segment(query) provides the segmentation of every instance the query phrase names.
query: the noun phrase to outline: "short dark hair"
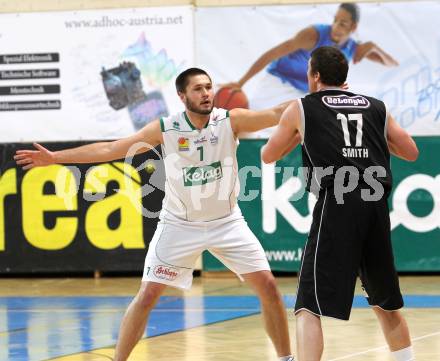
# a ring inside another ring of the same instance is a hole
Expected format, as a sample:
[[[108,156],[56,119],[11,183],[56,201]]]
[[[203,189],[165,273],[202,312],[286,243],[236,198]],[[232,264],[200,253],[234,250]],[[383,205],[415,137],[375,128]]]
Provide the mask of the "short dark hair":
[[[207,72],[202,69],[193,67],[194,68],[189,68],[179,74],[176,79],[175,84],[177,92],[185,92],[185,90],[189,82],[189,78],[193,76],[200,75],[206,75],[210,80],[212,82],[211,78]]]
[[[323,84],[331,86],[341,86],[346,80],[349,66],[346,58],[342,52],[338,48],[330,46],[325,46],[315,49],[311,54],[311,58],[310,65],[312,74],[319,72],[321,81]]]
[[[338,7],[341,9],[343,9],[350,13],[351,16],[354,23],[358,23],[360,19],[360,11],[359,6],[355,3],[343,3]]]

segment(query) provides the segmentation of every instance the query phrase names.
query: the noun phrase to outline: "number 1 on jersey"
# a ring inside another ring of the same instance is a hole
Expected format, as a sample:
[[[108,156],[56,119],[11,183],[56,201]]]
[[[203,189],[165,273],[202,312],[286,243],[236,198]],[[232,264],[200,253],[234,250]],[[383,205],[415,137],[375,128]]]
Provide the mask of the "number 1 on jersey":
[[[201,147],[197,147],[197,149],[200,153],[200,161],[203,161],[203,146],[199,146]]]
[[[356,126],[357,130],[356,137],[356,142],[355,146],[357,147],[361,147],[362,145],[362,141],[363,131],[362,129],[363,125],[363,121],[362,114],[348,114],[348,120],[347,118],[344,114],[340,113],[337,114],[337,119],[341,121],[345,144],[348,148],[349,147],[351,146],[349,129],[348,128],[348,121],[356,121]]]

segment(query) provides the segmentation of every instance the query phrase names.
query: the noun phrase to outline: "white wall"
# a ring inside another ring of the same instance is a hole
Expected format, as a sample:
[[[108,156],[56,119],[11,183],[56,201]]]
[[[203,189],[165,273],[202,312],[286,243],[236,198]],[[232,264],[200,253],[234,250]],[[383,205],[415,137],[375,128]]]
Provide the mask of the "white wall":
[[[340,1],[328,0],[236,0],[145,0],[55,0],[22,0],[18,1],[4,0],[0,0],[0,13],[32,12],[53,11],[79,10],[90,9],[119,8],[130,8],[156,6],[163,6],[184,5],[191,4],[195,6],[229,6],[252,5],[270,5],[310,3],[337,3]],[[378,2],[374,0],[365,0],[362,2]],[[387,1],[394,1],[392,0],[382,0],[382,2]],[[349,2],[352,0],[344,0]]]

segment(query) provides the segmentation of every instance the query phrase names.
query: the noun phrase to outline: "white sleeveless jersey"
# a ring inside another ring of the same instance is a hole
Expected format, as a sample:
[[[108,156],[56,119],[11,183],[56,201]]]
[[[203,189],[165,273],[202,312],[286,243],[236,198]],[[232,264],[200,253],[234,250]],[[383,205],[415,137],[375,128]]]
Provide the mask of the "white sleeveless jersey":
[[[160,119],[163,138],[162,151],[164,159],[166,177],[165,190],[161,218],[166,218],[167,212],[185,221],[209,221],[225,217],[233,213],[239,191],[238,168],[236,153],[238,142],[232,130],[228,110],[214,108],[207,124],[203,129],[199,130],[194,127],[185,112]]]

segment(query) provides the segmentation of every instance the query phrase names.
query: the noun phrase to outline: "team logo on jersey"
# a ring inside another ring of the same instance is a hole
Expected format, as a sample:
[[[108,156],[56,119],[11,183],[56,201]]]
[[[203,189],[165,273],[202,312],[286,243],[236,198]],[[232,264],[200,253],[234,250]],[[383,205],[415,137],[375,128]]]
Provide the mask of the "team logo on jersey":
[[[333,108],[370,108],[370,103],[368,99],[360,95],[350,96],[344,94],[342,95],[333,96],[327,95],[322,97],[322,102],[327,106]]]
[[[208,165],[200,167],[189,167],[183,168],[183,174],[184,186],[188,186],[201,185],[212,182],[221,178],[222,178],[222,168],[221,163],[222,162],[218,161]]]
[[[180,137],[178,140],[178,150],[181,151],[188,151],[189,149],[189,139],[184,137]]]
[[[170,267],[161,265],[157,265],[154,269],[153,273],[155,277],[172,281],[173,280],[177,277],[179,273],[177,269]]]
[[[175,121],[173,123],[173,128],[177,130],[180,130],[180,126],[179,122]]]
[[[217,123],[219,120],[219,115],[218,114],[216,115],[212,118],[212,122],[215,123]]]
[[[218,143],[218,138],[219,140],[218,136],[212,135],[212,138],[211,136],[210,141],[211,145],[217,145]]]
[[[201,138],[195,140],[194,143],[195,145],[200,144],[201,144],[207,141],[206,138],[206,136],[202,136]]]
[[[213,125],[216,125],[221,121],[227,118],[227,116],[223,116],[221,119],[221,115],[218,114],[214,116],[211,120]]]

